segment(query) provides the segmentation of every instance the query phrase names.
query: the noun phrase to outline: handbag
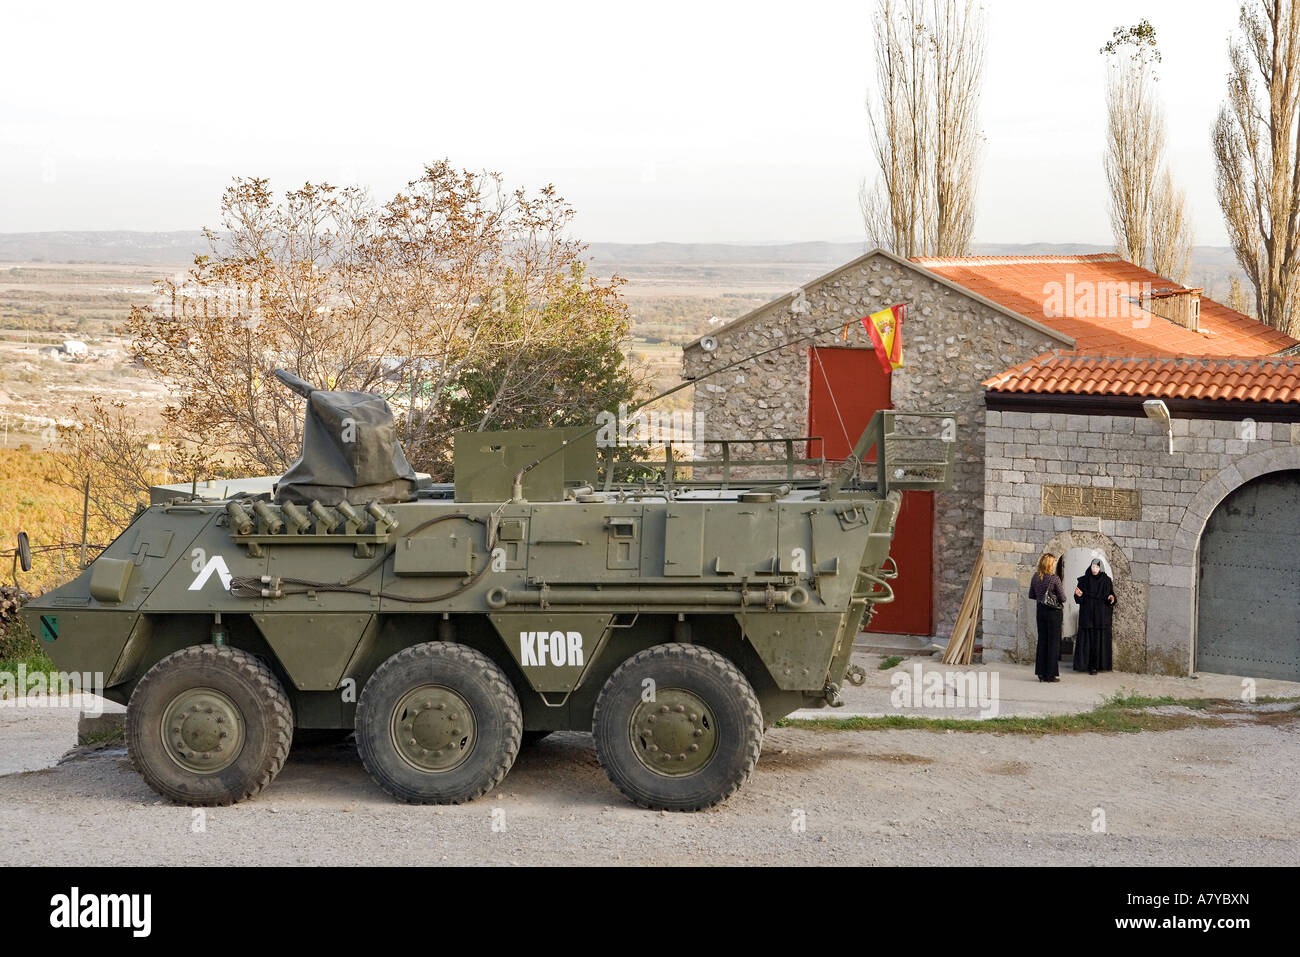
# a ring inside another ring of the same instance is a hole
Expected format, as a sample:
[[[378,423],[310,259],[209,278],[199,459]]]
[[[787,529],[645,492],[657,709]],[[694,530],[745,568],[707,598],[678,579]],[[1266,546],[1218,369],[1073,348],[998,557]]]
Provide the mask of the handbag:
[[[1046,581],[1044,583],[1046,589],[1039,601],[1047,607],[1058,610],[1063,609],[1063,604],[1054,591],[1046,587]]]

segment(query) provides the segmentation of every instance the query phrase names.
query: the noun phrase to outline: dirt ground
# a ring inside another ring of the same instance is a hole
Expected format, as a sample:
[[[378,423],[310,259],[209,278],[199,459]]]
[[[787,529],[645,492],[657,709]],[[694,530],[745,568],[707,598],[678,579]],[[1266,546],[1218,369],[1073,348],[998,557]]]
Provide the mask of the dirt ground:
[[[705,813],[671,814],[640,810],[627,803],[600,771],[589,734],[559,733],[524,751],[499,790],[459,808],[395,804],[369,780],[351,744],[296,751],[270,789],[248,804],[204,811],[164,804],[131,769],[121,743],[74,754],[55,767],[0,775],[0,865],[69,863],[161,865],[246,864],[627,864],[1108,864],[1237,865],[1292,864],[1300,857],[1300,794],[1294,783],[1300,760],[1300,718],[1277,711],[1273,720],[1256,716],[1228,726],[1130,734],[1087,733],[1043,736],[917,731],[822,732],[793,728],[770,729],[754,776],[727,804]],[[30,760],[39,761],[39,743],[65,745],[75,737],[76,714],[27,711],[22,735],[12,720],[23,710],[1,711],[4,747],[23,741]]]

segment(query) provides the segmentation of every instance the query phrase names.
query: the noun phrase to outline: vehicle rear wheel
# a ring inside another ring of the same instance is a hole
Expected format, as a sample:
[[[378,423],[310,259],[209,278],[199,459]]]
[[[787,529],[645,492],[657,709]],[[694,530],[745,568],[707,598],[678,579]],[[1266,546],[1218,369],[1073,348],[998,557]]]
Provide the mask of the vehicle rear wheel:
[[[688,811],[704,809],[725,800],[749,777],[759,756],[763,734],[763,720],[759,703],[750,683],[734,664],[717,652],[695,645],[672,643],[651,647],[626,660],[607,680],[598,697],[593,717],[593,730],[598,760],[609,778],[633,803],[657,810]]]
[[[198,645],[182,649],[160,660],[143,676],[130,697],[125,723],[125,738],[130,762],[156,792],[175,801],[192,805],[224,806],[246,799],[260,792],[275,778],[287,758],[293,731],[293,710],[280,682],[265,664],[247,652],[227,646]]]
[[[505,777],[519,752],[522,730],[522,714],[517,694],[502,670],[483,653],[459,644],[437,641],[420,644],[394,654],[377,669],[363,687],[356,714],[356,738],[362,762],[376,782],[396,798],[411,803],[457,804],[472,800],[492,789]]]

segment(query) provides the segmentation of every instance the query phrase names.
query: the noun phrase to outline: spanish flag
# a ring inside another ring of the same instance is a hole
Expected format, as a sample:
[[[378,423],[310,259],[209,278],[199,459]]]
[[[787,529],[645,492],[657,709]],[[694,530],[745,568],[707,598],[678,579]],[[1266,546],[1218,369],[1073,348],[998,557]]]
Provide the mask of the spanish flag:
[[[872,314],[861,320],[869,335],[878,358],[887,375],[902,365],[901,344],[901,328],[904,322],[905,304],[898,304]]]

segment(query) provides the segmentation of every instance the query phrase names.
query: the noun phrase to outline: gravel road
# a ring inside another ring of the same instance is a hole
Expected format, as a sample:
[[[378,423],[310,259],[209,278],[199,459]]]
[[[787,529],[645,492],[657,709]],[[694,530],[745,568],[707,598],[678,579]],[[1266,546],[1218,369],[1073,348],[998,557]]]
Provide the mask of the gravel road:
[[[350,744],[295,752],[273,786],[251,803],[201,812],[162,803],[131,770],[121,745],[75,753],[54,768],[0,775],[0,865],[27,864],[565,864],[1292,864],[1300,858],[1300,717],[1293,711],[1228,726],[1133,734],[1004,735],[915,731],[829,732],[783,728],[768,731],[758,769],[744,788],[720,809],[689,815],[643,811],[632,806],[609,784],[596,762],[590,734],[560,733],[523,752],[502,788],[467,806],[434,808],[397,805],[371,783]],[[1106,830],[1093,831],[1100,812]]]

